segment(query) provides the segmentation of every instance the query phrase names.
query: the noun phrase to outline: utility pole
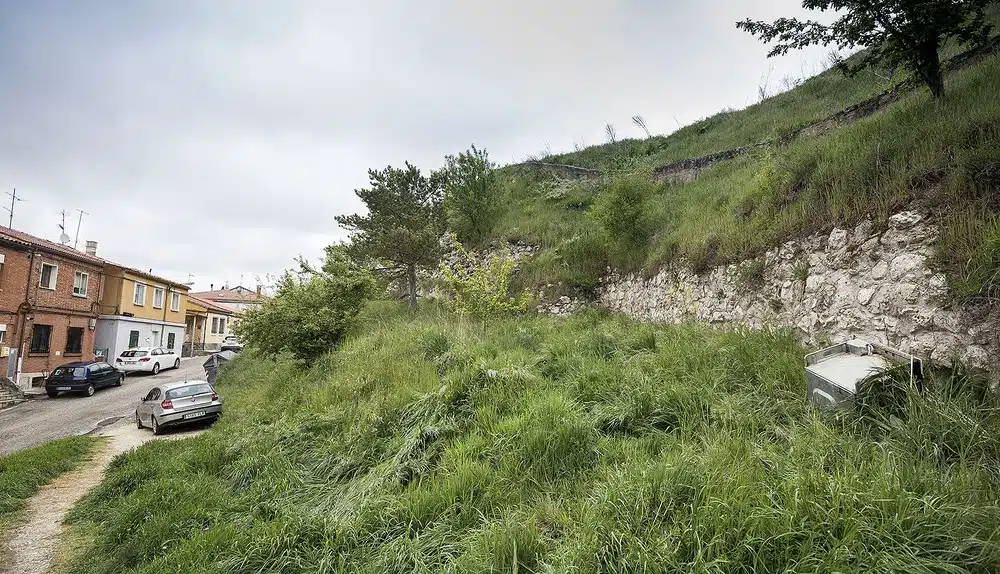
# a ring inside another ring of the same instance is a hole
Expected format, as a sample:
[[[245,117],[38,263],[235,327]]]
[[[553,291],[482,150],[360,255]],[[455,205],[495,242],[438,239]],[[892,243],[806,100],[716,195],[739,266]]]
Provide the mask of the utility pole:
[[[11,197],[11,208],[3,208],[9,212],[9,220],[8,227],[12,229],[12,225],[14,213],[15,202],[25,201],[21,198],[17,197],[16,188],[13,188],[13,193],[9,192],[6,194]]]
[[[79,213],[78,226],[76,232],[74,243],[74,249],[78,249],[78,244],[80,228],[82,223],[82,218],[84,215],[88,215],[90,214],[80,209],[76,209]]]

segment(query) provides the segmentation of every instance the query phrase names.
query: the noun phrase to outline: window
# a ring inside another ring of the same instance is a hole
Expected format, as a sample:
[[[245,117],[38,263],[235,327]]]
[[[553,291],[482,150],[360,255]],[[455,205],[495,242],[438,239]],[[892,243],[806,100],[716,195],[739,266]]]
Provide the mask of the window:
[[[82,379],[86,377],[87,369],[84,367],[77,367],[73,368],[67,367],[58,367],[50,374],[54,377],[70,377]]]
[[[201,394],[209,394],[213,392],[212,387],[206,383],[200,383],[196,384],[191,384],[171,389],[166,392],[166,399],[175,399],[191,397]]]
[[[158,309],[163,308],[164,300],[164,289],[156,287],[154,289],[154,296],[153,307]]]
[[[219,333],[218,326],[219,328],[219,318],[217,317],[213,317],[212,322],[211,334],[215,334]]]
[[[30,353],[49,353],[49,344],[52,326],[48,325],[35,324],[32,330]]]
[[[45,289],[54,290],[56,287],[58,267],[54,264],[42,263],[40,277],[39,286]]]
[[[6,342],[6,338],[7,324],[0,324],[0,344],[2,344]]]
[[[220,334],[225,333],[226,319],[224,318],[220,318],[219,323],[219,332]]]
[[[167,348],[172,351],[175,347],[175,333],[172,332],[167,334]]]
[[[128,358],[143,357],[147,355],[147,351],[135,350],[129,350],[123,351],[120,355],[120,357]]]
[[[136,330],[131,330],[129,336],[129,348],[134,348],[138,347],[140,333]]]
[[[143,402],[153,401],[159,399],[160,392],[158,388],[154,388],[148,393]]]
[[[84,272],[77,271],[74,276],[73,295],[79,297],[86,297],[88,290],[89,274]]]
[[[5,259],[5,255],[2,253],[0,253],[0,288],[2,288],[3,280],[3,272]]]
[[[173,293],[171,296],[171,305],[170,310],[173,312],[178,312],[180,309],[180,293]],[[2,267],[0,267],[0,274],[2,274]]]
[[[69,327],[67,333],[67,341],[65,351],[66,354],[78,354],[82,353],[83,339],[84,329],[81,327]]]
[[[134,288],[134,304],[137,306],[143,306],[145,302],[146,285],[141,283],[136,282]]]

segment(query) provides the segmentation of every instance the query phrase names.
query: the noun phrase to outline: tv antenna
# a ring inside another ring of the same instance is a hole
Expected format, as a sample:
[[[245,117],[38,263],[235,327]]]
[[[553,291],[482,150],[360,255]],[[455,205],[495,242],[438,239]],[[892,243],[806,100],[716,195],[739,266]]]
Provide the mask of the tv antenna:
[[[79,235],[80,229],[82,222],[82,218],[84,215],[88,215],[90,214],[80,209],[76,209],[79,213],[78,224],[75,237],[74,244],[74,249],[77,249],[78,245]],[[67,240],[68,243],[68,237]]]
[[[59,213],[62,217],[62,223],[58,225],[61,231],[59,240],[61,245],[66,245],[70,242],[70,238],[66,232],[65,225],[66,212],[67,211],[63,210]]]
[[[12,225],[14,213],[15,202],[25,201],[16,195],[16,188],[13,188],[13,193],[9,192],[6,194],[11,197],[11,207],[9,208],[4,207],[5,210],[9,212],[9,222],[8,227],[12,229]]]

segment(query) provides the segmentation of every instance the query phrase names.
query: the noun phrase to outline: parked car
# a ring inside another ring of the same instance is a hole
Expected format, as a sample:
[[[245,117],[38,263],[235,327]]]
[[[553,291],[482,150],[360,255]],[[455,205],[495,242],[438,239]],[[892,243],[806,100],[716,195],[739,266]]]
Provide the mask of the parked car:
[[[81,392],[91,397],[97,389],[110,386],[121,386],[125,374],[104,361],[96,360],[87,362],[73,362],[58,367],[51,372],[45,380],[45,388],[47,395],[51,398],[56,398],[60,392]]]
[[[224,339],[221,345],[220,351],[233,351],[237,352],[242,351],[243,345],[238,339],[235,335],[227,335]]]
[[[116,359],[115,363],[117,368],[126,372],[150,372],[156,375],[163,369],[180,367],[180,357],[174,350],[157,347],[143,347],[130,349],[122,352]]]
[[[167,428],[192,423],[216,420],[222,412],[222,403],[211,384],[205,381],[185,381],[159,385],[150,390],[148,394],[141,398],[135,412],[136,427],[142,429],[148,426],[157,435]]]

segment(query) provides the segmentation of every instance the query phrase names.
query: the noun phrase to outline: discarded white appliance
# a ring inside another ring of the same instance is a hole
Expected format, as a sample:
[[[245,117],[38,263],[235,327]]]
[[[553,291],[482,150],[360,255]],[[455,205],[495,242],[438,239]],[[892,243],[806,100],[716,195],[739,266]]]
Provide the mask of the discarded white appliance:
[[[832,408],[852,405],[857,385],[870,375],[894,364],[909,364],[909,370],[912,380],[919,381],[922,376],[922,364],[920,359],[910,354],[875,343],[871,343],[861,340],[852,340],[805,355],[805,366],[809,401],[814,405],[821,408]]]

